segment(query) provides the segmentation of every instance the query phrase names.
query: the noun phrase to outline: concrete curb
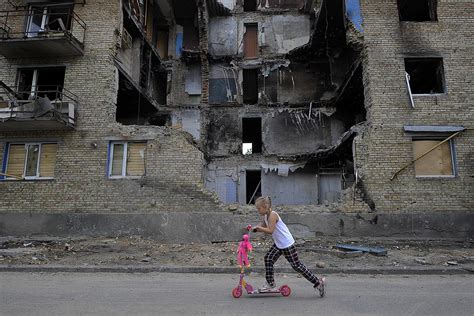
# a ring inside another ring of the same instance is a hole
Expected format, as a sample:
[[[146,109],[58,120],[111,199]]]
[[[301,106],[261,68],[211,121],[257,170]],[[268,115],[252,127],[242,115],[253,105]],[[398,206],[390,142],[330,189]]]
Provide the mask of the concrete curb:
[[[240,270],[236,267],[225,266],[215,267],[171,266],[126,266],[122,265],[94,266],[75,266],[53,265],[0,265],[0,272],[38,272],[57,273],[61,272],[80,273],[148,273],[152,272],[171,273],[201,273],[224,274],[238,274]],[[355,274],[366,275],[370,274],[391,275],[452,275],[471,274],[474,272],[473,268],[451,267],[438,267],[428,268],[406,267],[381,268],[377,267],[361,268],[313,268],[317,275],[338,274]],[[276,268],[276,273],[296,273],[293,269],[289,267]],[[264,267],[254,267],[249,270],[253,273],[264,273]]]

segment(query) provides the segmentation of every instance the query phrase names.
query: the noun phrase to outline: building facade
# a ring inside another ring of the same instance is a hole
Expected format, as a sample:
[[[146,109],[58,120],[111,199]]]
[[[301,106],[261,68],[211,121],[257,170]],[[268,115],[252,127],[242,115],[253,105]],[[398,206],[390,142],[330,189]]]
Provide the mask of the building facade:
[[[0,143],[2,168],[0,178],[0,212],[73,213],[77,212],[124,213],[226,211],[229,205],[250,205],[260,195],[271,196],[275,204],[292,211],[322,212],[329,209],[347,212],[466,211],[474,209],[473,113],[472,98],[474,3],[467,1],[439,1],[369,0],[236,0],[0,1]]]

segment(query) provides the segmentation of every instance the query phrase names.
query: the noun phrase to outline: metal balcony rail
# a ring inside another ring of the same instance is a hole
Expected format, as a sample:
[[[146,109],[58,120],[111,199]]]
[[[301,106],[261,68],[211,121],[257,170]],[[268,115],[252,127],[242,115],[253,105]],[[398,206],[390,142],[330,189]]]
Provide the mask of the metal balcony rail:
[[[83,45],[87,27],[85,22],[74,12],[72,8],[56,8],[53,12],[49,11],[49,7],[39,8],[41,7],[27,10],[18,10],[0,11],[0,40],[18,39],[39,38],[46,38],[56,36],[64,36],[70,39],[74,39]]]
[[[38,86],[29,86],[21,88],[12,95],[12,91],[0,91],[0,122],[12,119],[32,119],[44,117],[49,118],[54,118],[64,123],[69,126],[75,126],[76,122],[77,114],[78,99],[76,95],[63,87],[58,85],[40,85]]]

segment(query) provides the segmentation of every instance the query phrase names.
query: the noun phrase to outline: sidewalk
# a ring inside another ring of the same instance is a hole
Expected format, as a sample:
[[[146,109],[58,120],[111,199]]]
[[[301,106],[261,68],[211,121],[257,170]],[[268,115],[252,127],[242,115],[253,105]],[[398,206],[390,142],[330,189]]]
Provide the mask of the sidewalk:
[[[0,237],[0,271],[47,272],[143,272],[210,273],[238,273],[236,258],[237,242],[225,242],[202,244],[161,244],[149,239],[145,239],[138,236],[125,236],[118,238],[84,238],[70,239],[47,237],[32,237],[26,238]],[[474,240],[432,239],[418,239],[412,238],[384,239],[344,238],[323,238],[297,241],[300,259],[317,274],[345,273],[350,274],[471,274],[474,270]],[[264,273],[263,258],[271,242],[268,238],[252,237],[253,251],[250,255],[251,266],[249,270],[253,273]],[[367,253],[347,253],[334,248],[338,244],[342,244],[383,247],[387,252],[387,256],[377,256]],[[276,265],[276,273],[291,273],[295,272],[282,256]]]

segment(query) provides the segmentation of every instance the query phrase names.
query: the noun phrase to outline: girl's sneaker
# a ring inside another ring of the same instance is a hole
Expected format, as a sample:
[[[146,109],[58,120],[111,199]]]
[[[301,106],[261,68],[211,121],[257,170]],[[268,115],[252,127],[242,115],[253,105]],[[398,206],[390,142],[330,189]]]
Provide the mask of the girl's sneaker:
[[[321,277],[323,278],[319,279],[319,284],[316,286],[314,288],[317,294],[319,293],[320,297],[324,297],[325,295],[325,277]]]
[[[266,292],[271,291],[275,289],[276,285],[271,285],[267,283],[266,282],[263,286],[258,289],[259,292]]]

